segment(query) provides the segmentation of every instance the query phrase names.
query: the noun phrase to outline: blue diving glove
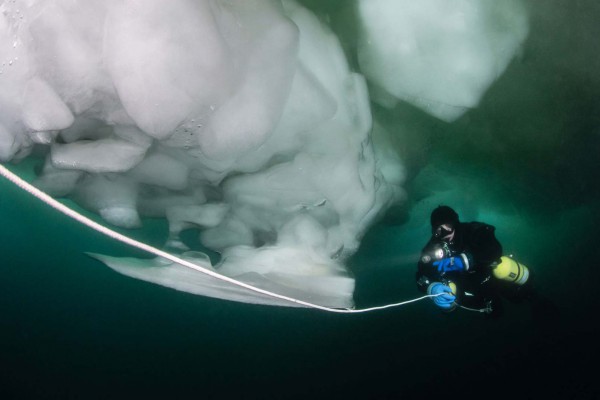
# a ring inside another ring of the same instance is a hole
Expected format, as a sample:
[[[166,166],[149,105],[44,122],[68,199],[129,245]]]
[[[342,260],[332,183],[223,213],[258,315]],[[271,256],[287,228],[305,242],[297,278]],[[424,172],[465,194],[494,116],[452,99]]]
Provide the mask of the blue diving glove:
[[[469,262],[468,258],[466,254],[461,253],[461,254],[455,257],[447,257],[433,263],[434,266],[437,266],[437,271],[439,272],[460,271],[464,271],[468,270]]]
[[[431,295],[435,295],[442,294],[432,298],[433,302],[439,307],[445,310],[450,310],[455,307],[454,303],[456,296],[452,294],[452,290],[450,287],[439,282],[434,282],[427,288],[427,293]]]

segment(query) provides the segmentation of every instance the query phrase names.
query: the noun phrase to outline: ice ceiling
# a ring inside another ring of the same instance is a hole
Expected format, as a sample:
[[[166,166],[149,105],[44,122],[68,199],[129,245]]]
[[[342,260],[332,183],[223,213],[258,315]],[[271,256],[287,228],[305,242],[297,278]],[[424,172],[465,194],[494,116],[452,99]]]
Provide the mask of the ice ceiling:
[[[109,224],[127,228],[138,228],[146,217],[165,217],[170,225],[166,248],[231,277],[283,294],[333,307],[351,307],[354,281],[343,264],[357,249],[364,233],[389,207],[406,201],[404,160],[391,144],[395,134],[372,119],[372,104],[389,108],[402,101],[442,121],[450,123],[477,106],[489,87],[500,77],[525,40],[529,29],[527,11],[519,0],[366,0],[354,2],[359,32],[355,54],[347,54],[327,22],[293,0],[196,0],[146,1],[8,0],[0,2],[0,161],[17,162],[31,155],[46,160],[34,184],[52,196],[72,198],[81,206],[98,213]],[[241,301],[270,304],[280,304],[216,282],[165,261],[96,256],[121,273],[183,291]],[[190,250],[179,235],[190,228],[199,230],[202,245],[223,255],[214,267],[204,254]]]

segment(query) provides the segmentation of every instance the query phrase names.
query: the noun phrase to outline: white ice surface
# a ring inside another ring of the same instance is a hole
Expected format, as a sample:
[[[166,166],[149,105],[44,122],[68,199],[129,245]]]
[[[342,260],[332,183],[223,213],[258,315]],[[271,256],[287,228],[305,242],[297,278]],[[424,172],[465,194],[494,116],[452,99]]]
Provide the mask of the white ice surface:
[[[46,159],[35,184],[55,196],[68,196],[114,225],[130,228],[142,226],[144,217],[169,219],[169,233],[166,246],[185,251],[180,232],[190,228],[198,229],[202,245],[222,253],[223,259],[215,268],[227,275],[287,295],[334,307],[351,307],[354,283],[343,262],[356,251],[367,228],[392,204],[403,201],[405,169],[381,129],[373,135],[369,93],[390,104],[399,99],[410,101],[442,119],[452,120],[469,107],[474,107],[485,90],[504,69],[526,34],[526,18],[518,1],[371,0],[358,2],[363,31],[359,49],[360,72],[351,70],[338,39],[325,22],[292,0],[216,0],[128,1],[14,0],[0,2],[0,161],[17,161],[33,152]],[[253,303],[274,304],[271,300],[220,283],[177,265],[166,265],[152,261],[95,256],[115,270],[134,277],[192,293]],[[206,265],[203,256],[186,255]]]
[[[171,262],[163,259],[120,258],[97,254],[89,253],[89,255],[97,259],[121,274],[189,293],[245,303],[281,306],[296,307],[296,303],[272,297],[243,288]],[[248,270],[237,274],[227,276],[250,285],[279,294],[284,294],[292,298],[324,306],[336,308],[352,308],[354,304],[352,298],[354,287],[354,280],[346,275],[333,276],[327,272],[327,266],[324,274],[266,273],[256,272],[252,270],[254,260],[249,260],[245,257],[239,261],[250,262]],[[211,271],[222,272],[212,267],[209,259],[201,253],[195,252],[187,252],[180,255],[184,260],[192,262]],[[270,258],[266,263],[271,263]]]
[[[380,103],[390,106],[390,95],[397,100],[404,100],[445,121],[453,121],[478,104],[482,96],[493,82],[500,76],[515,55],[527,36],[528,22],[526,10],[521,0],[359,0],[358,7],[362,30],[359,43],[358,56],[361,70],[376,88],[377,99]]]

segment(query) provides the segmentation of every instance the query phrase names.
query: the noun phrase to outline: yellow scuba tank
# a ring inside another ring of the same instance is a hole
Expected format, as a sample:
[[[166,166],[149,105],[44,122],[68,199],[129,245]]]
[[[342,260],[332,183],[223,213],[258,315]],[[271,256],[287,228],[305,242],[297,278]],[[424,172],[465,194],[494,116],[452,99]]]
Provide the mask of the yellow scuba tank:
[[[529,271],[526,266],[507,256],[502,256],[501,261],[493,270],[493,275],[497,278],[505,281],[512,282],[518,285],[522,285],[526,283],[529,278]]]

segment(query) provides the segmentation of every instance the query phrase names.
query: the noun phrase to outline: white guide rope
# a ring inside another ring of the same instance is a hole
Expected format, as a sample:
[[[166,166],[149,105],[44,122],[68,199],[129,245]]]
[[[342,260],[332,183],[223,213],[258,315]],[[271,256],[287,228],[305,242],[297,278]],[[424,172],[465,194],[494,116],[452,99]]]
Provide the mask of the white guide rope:
[[[247,289],[261,294],[298,304],[303,306],[336,313],[358,313],[379,310],[393,307],[400,306],[438,295],[428,295],[402,302],[363,309],[338,309],[326,307],[282,295],[258,288],[212,271],[141,242],[119,233],[95,222],[71,209],[66,206],[22,179],[0,164],[0,174],[13,183],[55,209],[73,219],[106,236],[131,246],[155,255],[172,261],[183,266],[211,276],[215,278]]]

